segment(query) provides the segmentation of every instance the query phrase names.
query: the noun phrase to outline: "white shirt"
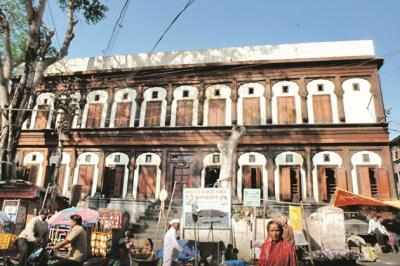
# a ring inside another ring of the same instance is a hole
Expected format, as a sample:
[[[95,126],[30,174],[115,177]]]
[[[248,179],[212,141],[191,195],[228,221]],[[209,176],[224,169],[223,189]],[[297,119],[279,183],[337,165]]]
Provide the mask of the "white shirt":
[[[369,221],[368,234],[372,234],[376,232],[375,231],[378,227],[378,221],[374,219],[370,219]]]
[[[176,230],[172,225],[169,230],[167,232],[164,237],[163,256],[163,266],[169,266],[171,265],[173,260],[177,255],[178,252],[182,251],[182,248],[177,241],[177,235]]]
[[[32,218],[27,224],[23,231],[19,234],[18,238],[23,238],[30,242],[33,242],[38,243],[42,241],[41,245],[42,243],[44,246],[47,242],[48,234],[49,233],[48,228],[48,224],[47,222],[42,220],[43,219],[39,216]]]

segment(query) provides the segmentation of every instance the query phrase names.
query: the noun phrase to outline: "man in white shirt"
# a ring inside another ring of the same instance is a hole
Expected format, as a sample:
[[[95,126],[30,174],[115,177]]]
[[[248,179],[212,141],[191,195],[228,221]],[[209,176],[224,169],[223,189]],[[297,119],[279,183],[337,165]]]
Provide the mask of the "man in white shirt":
[[[385,236],[388,236],[388,233],[385,227],[383,226],[381,222],[383,219],[380,217],[374,216],[373,215],[369,221],[368,235],[369,234],[375,235],[378,244],[382,246],[386,244]]]
[[[177,241],[177,232],[179,229],[180,223],[179,219],[174,219],[169,222],[169,228],[164,238],[163,255],[163,266],[170,266],[175,264],[175,259],[176,259],[179,252],[182,251],[182,248]]]

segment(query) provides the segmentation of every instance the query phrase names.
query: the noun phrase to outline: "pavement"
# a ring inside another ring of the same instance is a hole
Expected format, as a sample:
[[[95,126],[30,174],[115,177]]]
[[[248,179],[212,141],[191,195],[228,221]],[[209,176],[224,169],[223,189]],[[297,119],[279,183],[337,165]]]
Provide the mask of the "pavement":
[[[380,254],[377,261],[375,262],[360,262],[359,265],[366,266],[400,266],[400,253],[386,253],[384,254]]]

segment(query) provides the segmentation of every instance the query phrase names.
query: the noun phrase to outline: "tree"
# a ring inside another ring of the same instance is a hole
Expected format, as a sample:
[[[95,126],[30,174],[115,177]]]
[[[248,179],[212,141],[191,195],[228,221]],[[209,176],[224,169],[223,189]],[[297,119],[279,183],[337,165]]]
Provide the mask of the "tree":
[[[80,19],[90,24],[95,24],[103,19],[108,7],[99,0],[58,0],[58,4],[64,12],[68,24],[59,50],[53,47],[52,42],[55,31],[51,29],[44,23],[43,18],[47,4],[47,0],[2,0],[0,7],[0,107],[1,114],[0,159],[2,163],[0,169],[0,176],[3,180],[13,178],[15,173],[12,171],[15,159],[17,146],[23,123],[31,114],[30,110],[35,106],[36,90],[43,82],[46,69],[52,64],[62,59],[68,55],[68,50],[75,35],[75,31]]]

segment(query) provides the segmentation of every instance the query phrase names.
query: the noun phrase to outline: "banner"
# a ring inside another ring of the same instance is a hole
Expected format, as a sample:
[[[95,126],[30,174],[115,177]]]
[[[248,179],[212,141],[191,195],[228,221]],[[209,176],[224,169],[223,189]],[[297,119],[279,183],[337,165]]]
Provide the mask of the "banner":
[[[301,207],[297,206],[289,206],[289,223],[292,227],[294,231],[299,231],[303,230],[303,216]]]
[[[198,218],[197,223],[198,228],[227,229],[231,227],[231,195],[229,189],[221,188],[185,188],[183,192],[183,224],[185,228],[195,227],[194,219]]]

